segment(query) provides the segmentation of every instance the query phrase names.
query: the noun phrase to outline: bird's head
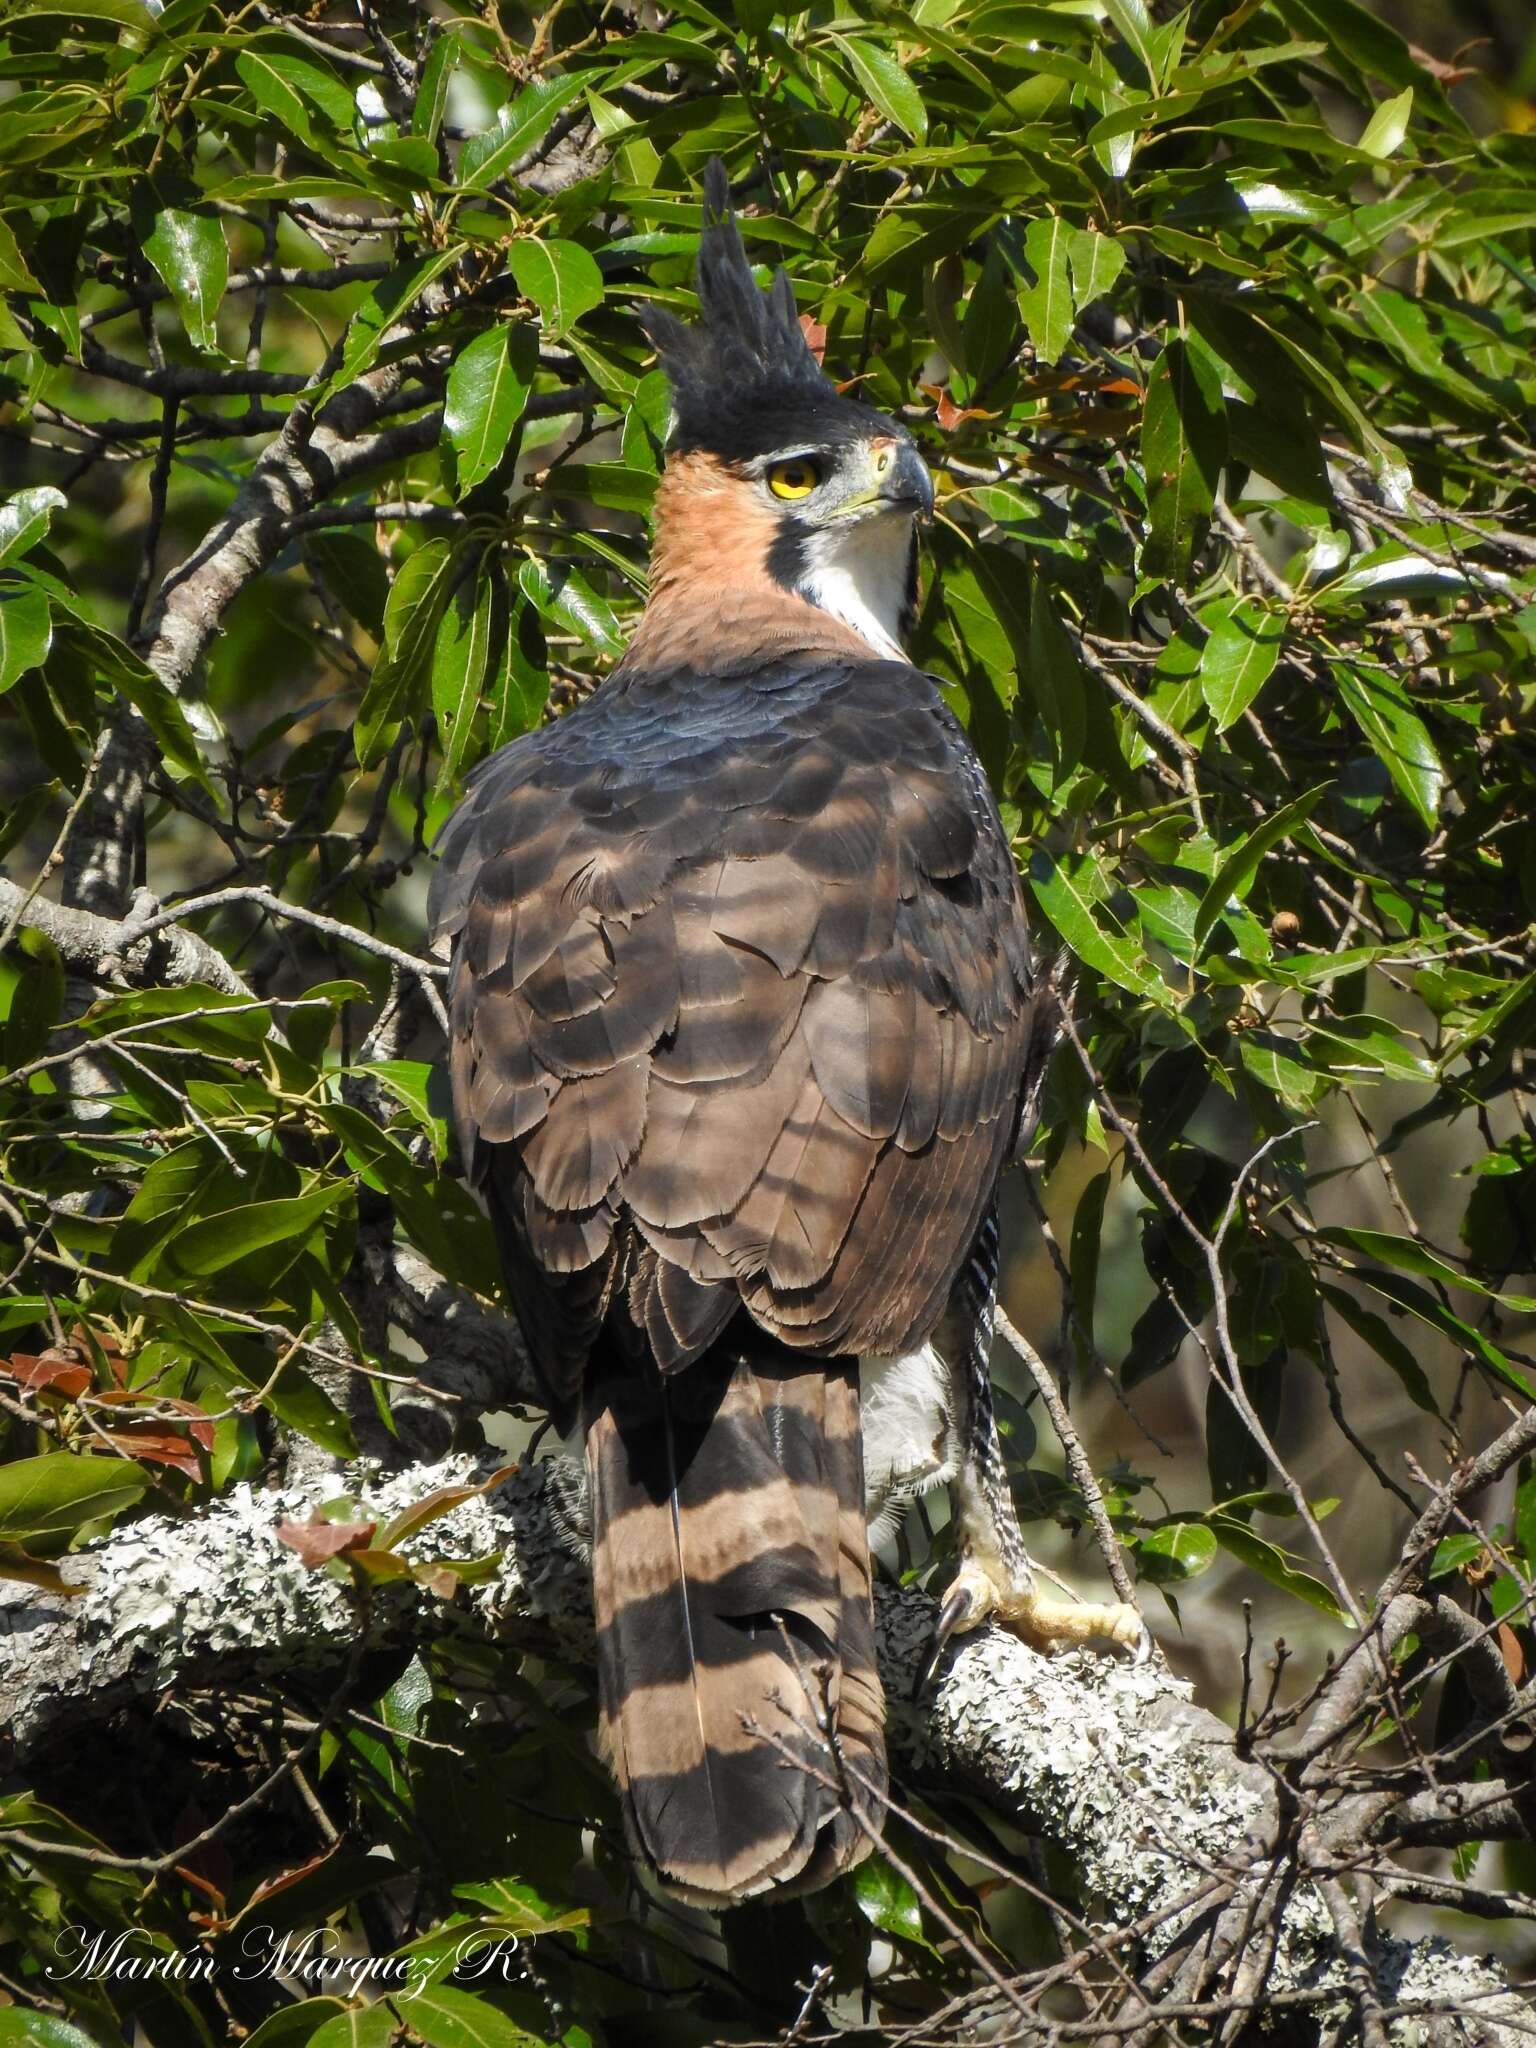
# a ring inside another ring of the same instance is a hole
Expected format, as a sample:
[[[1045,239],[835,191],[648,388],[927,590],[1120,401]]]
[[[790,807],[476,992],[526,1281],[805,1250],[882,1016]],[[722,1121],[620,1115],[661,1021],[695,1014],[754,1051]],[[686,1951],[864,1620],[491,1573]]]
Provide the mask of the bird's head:
[[[766,581],[840,619],[883,655],[897,654],[916,602],[916,521],[933,510],[933,485],[917,446],[902,425],[840,391],[821,370],[802,332],[791,281],[781,268],[765,293],[754,279],[730,205],[725,171],[716,159],[705,176],[705,223],[696,275],[701,317],[691,326],[654,307],[644,319],[672,386],[673,410],[666,479],[658,503],[658,579],[677,574],[685,540],[689,566],[738,589]]]

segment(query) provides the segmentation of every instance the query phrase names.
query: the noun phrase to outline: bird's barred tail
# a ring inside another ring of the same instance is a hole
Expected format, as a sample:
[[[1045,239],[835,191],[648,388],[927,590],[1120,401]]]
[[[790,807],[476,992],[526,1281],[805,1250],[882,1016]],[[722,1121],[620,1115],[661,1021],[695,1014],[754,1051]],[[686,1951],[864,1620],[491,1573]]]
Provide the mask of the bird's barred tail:
[[[765,1891],[811,1889],[863,1858],[869,1843],[851,1805],[873,1814],[886,1784],[883,1698],[875,1666],[856,1363],[806,1360],[753,1333],[749,1347],[724,1339],[692,1367],[666,1377],[626,1357],[595,1362],[588,1384],[586,1450],[592,1513],[602,1732],[634,1844],[665,1885],[699,1903],[720,1906]]]

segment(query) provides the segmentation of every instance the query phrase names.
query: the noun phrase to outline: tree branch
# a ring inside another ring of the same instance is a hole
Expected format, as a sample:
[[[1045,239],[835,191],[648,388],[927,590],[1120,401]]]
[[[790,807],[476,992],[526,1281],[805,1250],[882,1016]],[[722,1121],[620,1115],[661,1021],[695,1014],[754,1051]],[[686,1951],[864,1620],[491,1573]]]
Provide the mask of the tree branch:
[[[1145,1972],[1133,2005],[1193,1940],[1218,1984],[1223,1954],[1243,1959],[1242,1945],[1215,1939],[1226,1920],[1251,1928],[1256,1905],[1273,1907],[1272,1965],[1259,1990],[1312,2005],[1317,2040],[1359,2007],[1359,1956],[1346,1963],[1327,1901],[1289,1838],[1274,1777],[1237,1757],[1229,1728],[1190,1702],[1188,1686],[1154,1662],[1137,1664],[1081,1651],[1049,1660],[995,1629],[965,1639],[921,1703],[912,1703],[913,1681],[931,1647],[935,1603],[915,1589],[879,1589],[877,1619],[894,1759],[910,1779],[974,1796],[1060,1850],[1077,1870],[1088,1909],[1125,1965]],[[34,1759],[112,1713],[166,1690],[265,1678],[285,1687],[330,1679],[356,1646],[360,1607],[344,1575],[306,1568],[275,1532],[336,1491],[336,1476],[265,1494],[240,1485],[194,1520],[148,1519],[123,1529],[64,1565],[85,1592],[70,1601],[20,1584],[0,1588],[0,1705],[15,1758]],[[495,1576],[442,1598],[410,1578],[375,1585],[365,1611],[369,1647],[493,1641],[580,1662],[591,1658],[589,1572],[577,1552],[580,1509],[576,1467],[565,1458],[534,1464],[419,1530],[404,1546],[413,1562],[498,1556]],[[1512,2048],[1526,2040],[1527,2010],[1492,1963],[1460,1955],[1442,1941],[1372,1935],[1371,1966],[1383,2039]],[[350,1468],[344,1482],[379,1523],[440,1487],[484,1482],[494,1464],[460,1455],[381,1477],[375,1467]],[[1466,1786],[1460,1794],[1474,1835],[1508,1819],[1515,1802],[1505,1786]],[[1452,1819],[1443,1802],[1436,1812],[1413,1810],[1420,1839],[1448,1838]]]

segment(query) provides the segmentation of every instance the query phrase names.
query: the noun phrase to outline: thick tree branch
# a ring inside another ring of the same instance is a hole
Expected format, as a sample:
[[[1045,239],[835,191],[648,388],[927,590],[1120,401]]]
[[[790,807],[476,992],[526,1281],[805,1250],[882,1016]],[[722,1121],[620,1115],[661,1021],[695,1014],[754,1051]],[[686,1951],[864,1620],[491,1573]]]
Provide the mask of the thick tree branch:
[[[896,1760],[909,1779],[970,1794],[1059,1849],[1078,1871],[1087,1909],[1141,1980],[1126,2021],[1156,2010],[1153,1986],[1187,1978],[1190,1947],[1218,1983],[1223,1958],[1244,1952],[1223,1930],[1270,1914],[1271,1966],[1259,1992],[1311,2010],[1312,2039],[1328,2039],[1361,1997],[1361,1958],[1341,1956],[1336,1913],[1359,1925],[1331,1870],[1314,1877],[1291,1842],[1274,1778],[1236,1756],[1229,1728],[1190,1702],[1188,1687],[1161,1667],[1080,1652],[1049,1660],[991,1629],[964,1642],[922,1703],[912,1705],[913,1679],[931,1645],[934,1603],[911,1589],[880,1591],[877,1616]],[[0,1591],[0,1704],[15,1757],[32,1760],[111,1713],[166,1690],[266,1678],[286,1686],[326,1683],[355,1648],[360,1607],[343,1571],[308,1570],[275,1533],[336,1490],[334,1474],[312,1486],[262,1493],[240,1485],[194,1521],[143,1520],[64,1565],[85,1592],[69,1601],[17,1584]],[[418,1531],[403,1547],[413,1562],[497,1556],[495,1576],[444,1598],[409,1579],[375,1586],[365,1625],[373,1648],[488,1639],[580,1661],[591,1657],[588,1573],[576,1550],[580,1511],[573,1466],[562,1459],[530,1466]],[[1512,2048],[1526,2040],[1527,2010],[1492,1964],[1460,1955],[1442,1941],[1371,1936],[1372,2015],[1385,2040]],[[480,1483],[495,1470],[489,1460],[458,1456],[381,1478],[376,1468],[352,1468],[347,1483],[379,1523],[441,1486]],[[1467,1787],[1460,1794],[1473,1835],[1491,1831],[1516,1804],[1503,1786]],[[1455,1838],[1445,1802],[1413,1817],[1422,1839]]]

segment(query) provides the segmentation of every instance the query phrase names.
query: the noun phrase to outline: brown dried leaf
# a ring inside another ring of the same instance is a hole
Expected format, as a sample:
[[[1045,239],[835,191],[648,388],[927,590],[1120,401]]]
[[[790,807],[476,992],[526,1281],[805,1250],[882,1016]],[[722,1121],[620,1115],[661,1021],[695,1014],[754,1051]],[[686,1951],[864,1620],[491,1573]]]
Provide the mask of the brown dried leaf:
[[[276,1532],[280,1541],[295,1552],[308,1568],[317,1568],[346,1553],[367,1547],[378,1525],[373,1521],[353,1523],[327,1521],[317,1512],[304,1524],[289,1520],[280,1523]]]

